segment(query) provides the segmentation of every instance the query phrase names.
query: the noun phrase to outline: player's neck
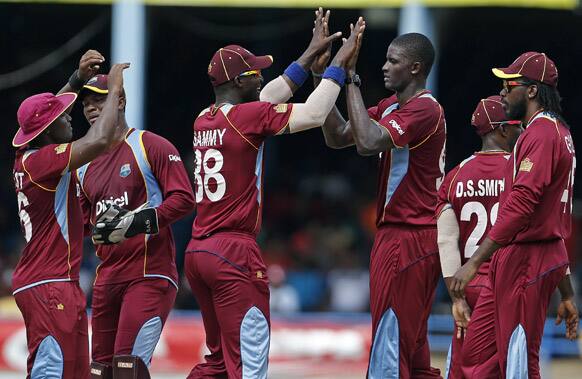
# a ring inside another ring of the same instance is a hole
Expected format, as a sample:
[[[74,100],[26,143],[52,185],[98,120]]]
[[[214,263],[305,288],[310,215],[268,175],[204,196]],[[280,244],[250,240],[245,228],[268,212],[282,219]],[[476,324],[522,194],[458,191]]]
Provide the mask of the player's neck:
[[[483,152],[501,152],[508,151],[501,144],[496,141],[493,137],[492,133],[489,133],[483,137],[482,140],[482,146],[480,151]]]
[[[129,130],[129,127],[124,117],[120,117],[119,121],[117,124],[115,131],[115,140],[120,141],[121,141],[126,138],[125,137]]]
[[[422,91],[426,90],[426,84],[425,80],[420,82],[413,82],[408,85],[405,89],[400,92],[397,92],[396,94],[398,102],[401,106],[408,102],[412,98]]]
[[[232,92],[225,92],[220,94],[216,94],[215,99],[215,103],[216,105],[220,104],[224,104],[226,103],[236,105],[234,104],[239,104],[245,102],[243,98],[236,93]]]
[[[536,101],[528,101],[527,106],[525,114],[522,120],[521,120],[525,128],[528,125],[536,114],[543,111],[543,107],[539,105],[540,104]]]

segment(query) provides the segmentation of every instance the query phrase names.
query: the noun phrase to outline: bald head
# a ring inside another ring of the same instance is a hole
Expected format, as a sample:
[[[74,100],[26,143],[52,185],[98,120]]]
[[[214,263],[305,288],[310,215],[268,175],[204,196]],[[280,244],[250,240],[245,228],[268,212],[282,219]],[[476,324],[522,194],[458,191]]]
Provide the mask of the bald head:
[[[419,33],[407,33],[397,37],[392,41],[391,45],[401,48],[410,60],[414,62],[419,62],[421,66],[421,73],[424,77],[428,77],[429,74],[435,59],[435,50],[433,45],[427,37]]]

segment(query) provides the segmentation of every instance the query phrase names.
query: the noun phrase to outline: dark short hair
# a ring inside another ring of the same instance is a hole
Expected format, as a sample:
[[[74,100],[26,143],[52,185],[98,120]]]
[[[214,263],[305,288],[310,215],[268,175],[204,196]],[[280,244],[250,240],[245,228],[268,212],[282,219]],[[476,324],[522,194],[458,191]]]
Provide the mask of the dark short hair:
[[[421,71],[426,76],[428,76],[430,72],[435,59],[435,49],[432,43],[425,35],[418,33],[406,33],[395,38],[392,42],[392,44],[404,48],[408,56],[414,61],[420,62],[422,67]]]

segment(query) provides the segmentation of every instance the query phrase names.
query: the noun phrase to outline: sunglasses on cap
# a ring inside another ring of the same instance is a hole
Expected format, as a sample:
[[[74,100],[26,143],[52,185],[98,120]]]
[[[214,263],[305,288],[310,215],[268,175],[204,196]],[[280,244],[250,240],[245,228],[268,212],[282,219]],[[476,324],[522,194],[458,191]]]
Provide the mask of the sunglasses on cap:
[[[249,70],[251,71],[247,71],[243,72],[236,77],[239,77],[256,76],[260,76],[261,74],[261,70]]]
[[[506,121],[494,122],[490,122],[491,125],[496,127],[499,126],[517,126],[521,127],[522,125],[522,121],[516,120],[508,120]]]
[[[536,83],[525,81],[517,81],[507,80],[503,80],[502,84],[503,88],[506,92],[506,93],[510,93],[511,89],[514,87],[525,86],[529,86]]]

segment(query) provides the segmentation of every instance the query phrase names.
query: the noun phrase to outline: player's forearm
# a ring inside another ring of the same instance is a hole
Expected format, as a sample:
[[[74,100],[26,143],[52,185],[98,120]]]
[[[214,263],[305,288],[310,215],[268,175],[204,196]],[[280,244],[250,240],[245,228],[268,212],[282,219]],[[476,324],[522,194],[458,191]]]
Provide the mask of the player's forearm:
[[[343,117],[335,104],[333,108],[326,118],[322,126],[322,130],[324,137],[327,146],[334,149],[339,149],[354,145],[354,143],[349,124]],[[322,74],[313,74],[313,80],[314,88],[317,88],[322,79]]]
[[[460,229],[453,209],[449,207],[441,212],[437,220],[437,240],[439,251],[439,255],[443,277],[445,278],[453,276],[461,266],[461,254],[459,248]]]
[[[337,83],[329,79],[324,79],[320,85],[315,89],[304,104],[294,104],[293,110],[289,122],[289,126],[291,133],[293,133],[321,126],[334,106],[336,100],[341,89]]]
[[[443,275],[443,279],[445,283],[447,290],[448,293],[452,301],[456,301],[460,299],[454,295],[451,291],[450,289],[453,278],[452,276],[444,277]]]
[[[467,263],[474,265],[476,268],[480,267],[482,263],[489,260],[495,251],[496,251],[502,246],[493,240],[488,237],[486,237],[477,250],[476,250]]]
[[[185,216],[193,212],[196,204],[193,193],[185,189],[177,190],[167,193],[163,202],[156,208],[158,220],[158,225],[160,229],[170,225]]]
[[[83,137],[73,142],[69,167],[71,171],[76,169],[89,162],[112,147],[115,141],[115,135],[118,118],[118,114],[119,94],[110,92],[99,117],[93,125]]]
[[[564,276],[558,285],[558,287],[562,300],[571,300],[574,296],[574,290],[571,281],[570,276],[569,274]]]
[[[350,127],[350,123],[345,120],[335,105],[322,125],[322,130],[324,137],[327,146],[335,149],[339,149],[354,145],[353,136]]]
[[[264,86],[260,93],[260,101],[269,102],[275,104],[286,103],[293,95],[292,89],[289,84],[282,76],[278,76],[278,77],[272,80]]]
[[[377,154],[386,150],[385,142],[386,132],[381,130],[381,127],[371,121],[366,108],[359,88],[355,85],[347,85],[347,106],[351,129],[356,147],[360,155],[368,156]]]
[[[489,234],[490,238],[503,245],[510,243],[529,220],[534,211],[537,204],[539,204],[539,197],[535,195],[531,189],[524,185],[515,185],[510,190],[507,200],[500,208],[496,223],[492,228]]]

